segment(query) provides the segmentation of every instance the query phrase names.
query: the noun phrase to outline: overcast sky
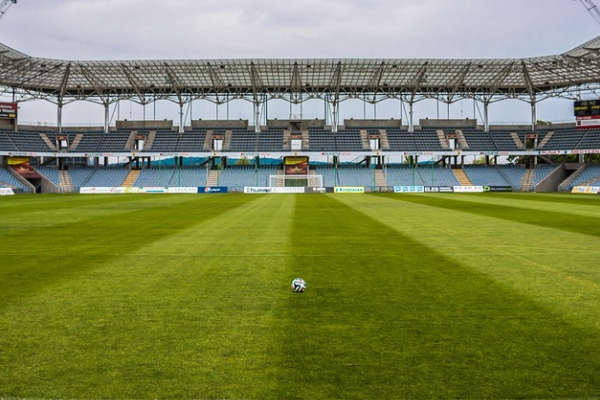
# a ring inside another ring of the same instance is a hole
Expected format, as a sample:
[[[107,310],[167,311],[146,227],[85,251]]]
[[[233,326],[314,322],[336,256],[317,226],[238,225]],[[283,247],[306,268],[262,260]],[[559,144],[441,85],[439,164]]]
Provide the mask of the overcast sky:
[[[539,56],[562,53],[600,35],[600,26],[578,0],[266,0],[18,0],[0,20],[0,42],[31,56],[75,60],[124,59],[293,58],[513,58]],[[68,105],[64,114],[65,122],[102,122],[102,108],[97,106]],[[517,105],[499,105],[491,110],[491,121],[528,121],[529,111],[526,104],[516,101]],[[26,104],[21,107],[21,121],[45,120],[56,123],[55,108]],[[541,119],[558,120],[572,118],[572,104],[564,101],[557,106],[541,104],[538,115]],[[452,105],[451,118],[474,115],[473,104]],[[140,105],[122,105],[119,112],[121,118],[140,118]],[[194,103],[194,117],[214,118],[214,108]],[[161,104],[158,117],[177,120],[176,107]],[[250,118],[245,110],[231,116]],[[431,112],[431,105],[429,111],[421,110],[422,117]],[[448,116],[444,105],[442,117]]]

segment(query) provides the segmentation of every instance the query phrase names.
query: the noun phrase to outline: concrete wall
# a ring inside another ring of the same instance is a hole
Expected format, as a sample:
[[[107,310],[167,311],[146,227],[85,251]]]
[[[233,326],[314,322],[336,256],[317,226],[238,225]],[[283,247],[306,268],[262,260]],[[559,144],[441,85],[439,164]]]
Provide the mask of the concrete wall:
[[[419,122],[419,126],[422,128],[454,128],[458,129],[463,128],[471,128],[475,129],[477,126],[477,120],[475,119],[420,119]]]
[[[560,184],[566,179],[567,175],[564,165],[562,165],[551,173],[545,178],[535,186],[535,193],[556,192]]]
[[[237,129],[248,129],[249,127],[248,120],[193,120],[191,125],[193,129]]]
[[[127,130],[128,129],[134,130],[141,129],[152,129],[171,130],[173,127],[173,120],[153,121],[132,121],[124,120],[122,121],[117,121],[116,124],[117,129]]]
[[[343,126],[346,128],[402,128],[402,119],[384,119],[376,120],[346,119]]]

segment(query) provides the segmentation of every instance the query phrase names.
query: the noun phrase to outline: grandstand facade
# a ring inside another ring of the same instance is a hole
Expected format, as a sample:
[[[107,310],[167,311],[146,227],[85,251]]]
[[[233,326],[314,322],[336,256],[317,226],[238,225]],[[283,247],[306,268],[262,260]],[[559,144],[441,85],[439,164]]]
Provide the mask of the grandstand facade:
[[[327,186],[358,185],[379,191],[395,185],[482,185],[509,186],[516,190],[566,190],[575,183],[588,184],[598,181],[583,156],[600,153],[600,128],[579,129],[575,124],[536,125],[536,104],[552,96],[574,99],[592,95],[600,83],[598,73],[600,37],[562,54],[538,58],[493,60],[437,60],[433,59],[269,60],[76,61],[35,58],[0,44],[0,85],[4,96],[10,95],[16,115],[0,119],[0,155],[3,166],[0,185],[26,191],[58,191],[93,185],[201,186],[226,184],[235,189],[247,183],[264,186],[268,175],[280,173],[281,168],[264,165],[264,159],[280,160],[288,156],[307,156],[312,160],[311,173],[320,172]],[[254,103],[255,121],[184,121],[183,107],[196,99],[222,103],[243,99]],[[180,105],[179,122],[169,121],[118,121],[114,127],[109,124],[110,107],[122,99],[147,104],[159,100],[170,100]],[[448,103],[470,98],[483,104],[484,120],[413,120],[413,110],[420,100],[431,98]],[[375,104],[383,99],[395,99],[408,106],[407,119],[339,121],[339,103],[356,98]],[[269,120],[264,106],[272,99],[282,99],[294,104],[320,98],[331,112],[322,120]],[[502,99],[521,99],[531,104],[531,126],[495,127],[488,124],[488,105]],[[62,127],[62,106],[73,101],[93,101],[105,105],[104,128]],[[57,104],[57,127],[19,125],[16,113],[20,102],[42,99]],[[491,165],[500,157],[527,156],[532,161],[517,167]],[[577,165],[551,165],[549,156],[579,154]],[[467,165],[469,158],[485,158],[485,167]],[[252,165],[234,169],[229,160],[247,160]],[[201,159],[189,168],[183,159]],[[162,164],[167,159],[175,159],[173,167]],[[430,163],[426,168],[418,162],[426,158]],[[114,160],[127,159],[116,167]],[[343,160],[353,160],[346,166]]]

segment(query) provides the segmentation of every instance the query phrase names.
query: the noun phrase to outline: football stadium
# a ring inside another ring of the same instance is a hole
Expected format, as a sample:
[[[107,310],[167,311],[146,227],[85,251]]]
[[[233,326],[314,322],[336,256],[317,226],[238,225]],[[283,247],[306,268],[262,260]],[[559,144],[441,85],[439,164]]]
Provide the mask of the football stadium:
[[[390,399],[395,398],[600,399],[600,36],[558,54],[507,59],[314,58],[79,60],[39,57],[0,44],[0,399]],[[506,125],[492,123],[488,112],[498,101],[526,103],[530,110],[530,123]],[[436,101],[444,107],[466,100],[479,112],[467,118],[414,117],[423,101]],[[63,106],[89,101],[103,110],[101,126],[64,124]],[[394,103],[394,118],[339,117],[349,101],[359,101],[375,109],[380,102]],[[57,124],[21,123],[21,105],[40,101],[54,104]],[[542,121],[537,116],[540,102],[559,98],[572,114],[572,121]],[[215,104],[226,116],[208,119],[193,113],[193,103]],[[178,106],[171,120],[149,117],[158,101]],[[144,106],[143,119],[121,118],[121,107],[128,101]],[[251,119],[230,118],[230,108],[241,102],[252,106]],[[274,101],[289,104],[288,118],[273,117],[268,108]],[[321,118],[305,118],[302,105],[320,101]],[[7,8],[16,0],[0,3],[0,19]]]

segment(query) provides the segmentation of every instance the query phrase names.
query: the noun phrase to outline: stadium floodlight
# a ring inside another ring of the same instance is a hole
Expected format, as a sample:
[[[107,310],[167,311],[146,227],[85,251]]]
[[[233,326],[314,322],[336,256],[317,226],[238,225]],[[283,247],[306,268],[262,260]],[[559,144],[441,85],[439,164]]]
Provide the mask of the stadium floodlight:
[[[600,11],[596,5],[592,0],[579,0],[582,5],[583,5],[596,21],[599,25],[600,23]]]
[[[2,2],[0,4],[0,18],[2,18],[6,12],[13,4],[17,4],[17,0],[2,0]]]

